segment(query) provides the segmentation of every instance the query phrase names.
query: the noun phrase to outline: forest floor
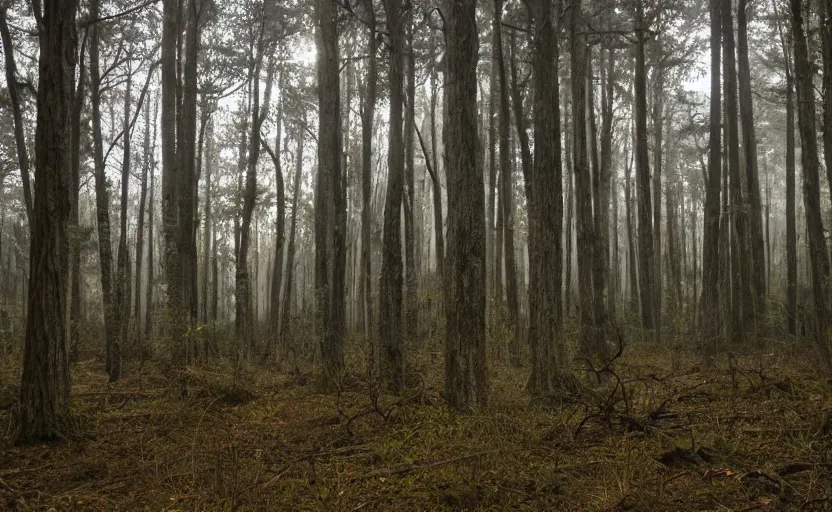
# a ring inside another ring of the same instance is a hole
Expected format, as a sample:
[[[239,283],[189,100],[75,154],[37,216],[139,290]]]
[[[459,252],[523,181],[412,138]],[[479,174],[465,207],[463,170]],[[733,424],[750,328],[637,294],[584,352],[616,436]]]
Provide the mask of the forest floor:
[[[761,356],[732,356],[713,369],[705,370],[693,354],[653,346],[627,349],[599,385],[594,374],[582,379],[588,390],[549,406],[531,405],[523,390],[528,370],[492,365],[490,406],[484,414],[468,415],[451,412],[440,398],[442,365],[438,344],[425,347],[412,365],[429,385],[417,387],[399,397],[377,397],[357,378],[339,394],[319,394],[308,374],[285,375],[257,366],[238,368],[236,381],[231,365],[208,365],[188,368],[181,382],[173,386],[156,366],[127,364],[125,380],[110,385],[98,359],[80,363],[73,370],[73,406],[84,436],[51,445],[14,446],[9,437],[11,406],[0,403],[0,509],[13,510],[464,510],[832,510],[832,394],[812,370],[810,357],[782,348]],[[0,387],[11,397],[18,370],[8,361],[0,371]]]

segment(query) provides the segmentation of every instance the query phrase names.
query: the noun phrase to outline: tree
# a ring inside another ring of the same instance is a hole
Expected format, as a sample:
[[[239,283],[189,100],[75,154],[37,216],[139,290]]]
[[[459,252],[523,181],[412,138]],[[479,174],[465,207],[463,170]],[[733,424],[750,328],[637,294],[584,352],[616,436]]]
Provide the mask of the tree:
[[[739,102],[746,176],[745,180],[750,208],[749,213],[749,247],[752,266],[752,287],[754,294],[751,314],[757,323],[756,327],[759,333],[763,326],[758,324],[765,319],[766,284],[765,263],[766,262],[762,222],[762,209],[757,152],[749,57],[748,58],[747,0],[739,0],[737,9],[737,43]]]
[[[70,384],[67,351],[67,309],[69,305],[67,283],[69,256],[68,224],[70,220],[72,175],[69,144],[72,140],[70,126],[75,74],[76,28],[75,24],[77,0],[45,0],[42,13],[36,4],[35,13],[40,29],[39,83],[37,101],[37,124],[35,144],[36,174],[31,232],[29,292],[20,394],[19,441],[29,442],[62,437],[67,426]]]
[[[639,285],[642,327],[647,330],[654,330],[654,298],[655,274],[652,210],[652,201],[650,187],[650,174],[648,154],[647,125],[645,54],[645,41],[648,36],[644,15],[643,0],[637,0],[636,35],[637,39],[636,50],[634,86],[635,106],[635,145],[636,181],[638,196],[638,219]]]
[[[109,205],[109,194],[106,173],[106,159],[103,146],[101,111],[101,87],[102,75],[100,69],[100,42],[101,23],[96,23],[91,28],[89,57],[90,61],[90,94],[92,114],[94,176],[100,269],[100,274],[104,311],[106,357],[105,362],[105,369],[109,374],[112,382],[120,377],[120,349],[117,336],[117,311],[113,296],[112,244]],[[90,5],[90,15],[92,19],[98,19],[100,10],[100,0],[91,0]]]
[[[8,5],[4,2],[0,7],[0,37],[2,41],[5,60],[5,68],[6,80],[14,123],[14,134],[24,196],[24,203],[28,219],[32,222],[32,214],[33,206],[30,180],[29,160],[25,137],[24,126],[18,90],[18,84],[13,45],[7,20]]]
[[[518,316],[517,278],[515,261],[513,185],[510,159],[511,151],[509,143],[511,119],[509,97],[509,87],[504,59],[501,24],[503,5],[502,0],[494,0],[495,19],[493,29],[495,33],[494,41],[495,45],[497,73],[499,80],[499,107],[500,177],[499,181],[501,201],[499,215],[501,215],[504,234],[502,239],[505,245],[505,263],[506,293],[508,312],[508,328],[511,333],[511,340],[509,344],[510,361],[513,366],[520,366],[520,342]],[[495,272],[501,272],[498,267]]]
[[[399,390],[403,386],[404,366],[402,347],[403,335],[402,323],[403,303],[402,291],[403,273],[401,245],[401,211],[404,183],[403,113],[404,61],[404,29],[402,25],[402,5],[400,0],[385,0],[384,4],[390,36],[390,118],[387,190],[384,211],[381,275],[379,285],[379,324],[380,360],[383,380],[394,390]]]
[[[790,0],[791,20],[794,49],[795,80],[796,84],[798,124],[801,142],[801,159],[803,178],[804,203],[806,214],[815,316],[813,335],[825,370],[832,375],[832,343],[829,332],[830,322],[830,313],[828,308],[830,267],[821,214],[819,169],[814,91],[803,18],[803,0]]]
[[[732,334],[737,341],[744,334],[745,328],[752,320],[753,314],[751,290],[751,261],[749,253],[748,222],[740,170],[738,109],[737,100],[737,73],[732,8],[731,0],[725,0],[722,8],[723,60],[725,112],[725,130],[727,135],[725,140],[729,180],[731,208],[731,275],[732,297],[731,324]]]
[[[527,179],[527,190],[529,209],[529,342],[531,350],[532,367],[528,388],[533,396],[542,397],[563,386],[562,377],[567,362],[562,330],[561,278],[562,268],[562,229],[563,215],[559,88],[558,83],[558,48],[553,20],[558,17],[551,12],[551,1],[535,0],[529,4],[534,28],[532,40],[532,63],[534,126],[534,162]]]
[[[476,21],[476,0],[453,0],[445,3],[446,39],[446,104],[454,106],[445,110],[445,167],[448,173],[448,242],[444,280],[446,327],[445,358],[445,397],[451,406],[460,410],[474,410],[484,408],[487,402],[487,376],[485,342],[485,202],[483,177],[477,165],[478,142],[477,137],[476,68],[478,49],[478,39]]]
[[[338,2],[334,0],[316,0],[317,32],[316,40],[318,55],[317,63],[319,116],[318,139],[318,169],[315,194],[315,291],[320,329],[320,348],[324,372],[324,387],[331,387],[337,382],[344,367],[343,343],[344,339],[344,273],[337,271],[345,262],[344,239],[340,227],[342,196],[340,114],[339,47],[338,42]]]
[[[376,96],[376,83],[378,79],[376,19],[372,0],[364,0],[363,4],[367,14],[367,51],[368,57],[366,86],[362,95],[362,103],[363,109],[361,117],[362,139],[361,190],[362,201],[361,212],[361,246],[360,291],[362,311],[362,326],[365,337],[369,338],[372,321],[371,280],[372,270],[371,247],[372,155],[372,143]]]
[[[720,249],[720,201],[721,157],[721,115],[722,111],[720,82],[721,54],[721,0],[710,0],[711,89],[710,94],[710,129],[709,152],[705,192],[703,246],[703,279],[701,303],[701,329],[706,355],[710,357],[715,356],[719,331],[718,313],[719,303]]]

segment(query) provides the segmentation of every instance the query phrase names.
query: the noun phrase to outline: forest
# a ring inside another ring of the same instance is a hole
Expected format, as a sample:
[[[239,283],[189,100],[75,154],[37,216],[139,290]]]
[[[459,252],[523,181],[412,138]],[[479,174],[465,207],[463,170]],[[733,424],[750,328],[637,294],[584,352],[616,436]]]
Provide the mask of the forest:
[[[0,0],[2,64],[0,83],[0,508],[12,511],[235,510],[832,510],[832,283],[830,277],[832,206],[832,2],[817,0]]]

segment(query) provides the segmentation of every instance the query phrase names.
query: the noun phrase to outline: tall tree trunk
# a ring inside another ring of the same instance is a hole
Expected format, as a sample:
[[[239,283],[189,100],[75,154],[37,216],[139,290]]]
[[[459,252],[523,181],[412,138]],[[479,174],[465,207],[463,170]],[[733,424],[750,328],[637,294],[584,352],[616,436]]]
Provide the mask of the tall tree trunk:
[[[183,314],[181,262],[179,256],[180,237],[178,187],[182,170],[177,157],[177,119],[181,113],[178,108],[177,93],[177,50],[180,31],[179,15],[180,0],[163,0],[161,64],[161,103],[162,191],[163,268],[165,273],[166,291],[166,315],[171,319],[165,325],[172,344],[171,359],[174,364],[183,365],[188,361],[184,337],[186,326],[186,320]],[[152,246],[152,237],[148,236]],[[148,301],[152,298],[149,293]]]
[[[445,280],[446,343],[445,348],[445,397],[453,408],[461,410],[483,409],[487,401],[487,375],[485,341],[485,202],[483,177],[477,165],[477,150],[476,72],[478,48],[478,36],[476,22],[476,0],[457,0],[445,3],[446,37],[446,68],[445,97],[446,105],[454,107],[445,109],[445,167],[448,173],[448,236],[447,273]]]
[[[149,196],[147,211],[148,221],[148,233],[147,238],[148,246],[147,250],[148,260],[147,266],[148,272],[146,287],[146,301],[145,324],[144,329],[145,337],[150,338],[152,334],[153,316],[153,296],[155,272],[154,263],[154,229],[155,169],[156,165],[155,154],[155,149],[157,145],[157,123],[159,111],[159,102],[157,98],[154,108],[153,123],[153,133],[150,156],[151,162],[149,168],[150,177]]]
[[[24,131],[25,129],[18,91],[18,84],[14,49],[7,21],[8,4],[4,3],[0,8],[0,38],[2,42],[5,61],[5,76],[13,120],[15,143],[19,165],[24,198],[24,203],[29,223],[33,221],[33,205],[30,179],[29,160]],[[83,52],[80,59],[83,60]]]
[[[144,122],[144,134],[139,205],[137,216],[136,243],[135,297],[134,310],[133,314],[136,324],[136,343],[140,358],[143,360],[143,353],[144,349],[142,337],[141,296],[141,290],[143,270],[144,231],[145,223],[145,212],[147,208],[148,172],[150,170],[151,150],[150,126],[152,121],[150,115],[150,100],[145,103]]]
[[[528,387],[533,396],[544,397],[562,386],[567,361],[563,332],[563,311],[561,302],[562,254],[561,244],[563,215],[559,88],[558,83],[558,50],[554,20],[558,20],[558,13],[552,13],[551,4],[548,0],[535,0],[529,4],[534,28],[532,40],[532,75],[533,83],[535,156],[527,187],[529,207],[529,341],[532,357],[532,367]],[[573,2],[572,8],[580,8],[580,2]]]
[[[99,27],[97,23],[91,28],[90,49],[90,90],[92,115],[94,174],[100,267],[105,330],[105,347],[106,351],[105,368],[111,379],[117,379],[118,367],[114,373],[114,361],[117,357],[117,316],[113,296],[111,228],[105,162],[104,157],[100,107],[101,103],[100,86],[101,79],[100,66],[100,42]],[[90,4],[90,16],[94,19],[98,18],[100,9],[100,0],[92,0]]]
[[[720,191],[721,169],[721,119],[722,109],[720,80],[721,58],[721,0],[710,0],[711,89],[710,94],[710,131],[708,165],[706,176],[705,191],[702,269],[703,273],[701,305],[700,326],[706,357],[715,357],[718,345],[718,338],[720,330],[719,313],[719,284],[721,260],[720,255]]]
[[[600,206],[598,210],[599,214],[597,219],[598,231],[598,243],[603,260],[603,267],[606,272],[604,278],[608,293],[607,312],[610,317],[614,317],[616,291],[618,280],[618,230],[614,228],[613,259],[610,259],[610,197],[612,185],[612,160],[613,112],[615,77],[615,50],[610,47],[607,53],[606,59],[602,59],[601,69],[602,95],[602,107],[601,114],[602,118],[601,137],[599,198]],[[617,229],[618,201],[618,193],[613,195],[613,222]]]
[[[439,172],[439,160],[437,126],[436,114],[439,83],[438,77],[435,72],[435,67],[431,67],[432,83],[430,109],[431,141],[431,158],[432,158],[434,174],[431,175],[433,187],[434,217],[436,245],[437,271],[440,282],[444,282],[445,250],[445,240],[442,207],[441,184]],[[440,286],[440,290],[444,287]]]
[[[338,37],[338,3],[334,0],[316,0],[317,30],[316,42],[318,55],[317,64],[319,112],[318,149],[318,168],[315,195],[315,294],[321,331],[319,335],[325,380],[324,387],[333,387],[344,369],[344,326],[341,314],[344,300],[343,285],[344,275],[337,272],[343,257],[343,238],[339,231],[341,195],[341,166],[339,50]]]
[[[635,143],[636,169],[636,179],[638,191],[638,205],[639,271],[642,329],[655,331],[654,299],[655,273],[652,210],[652,200],[650,186],[650,174],[648,154],[645,55],[646,23],[644,19],[643,0],[638,0],[636,27],[637,42],[634,85],[635,89],[635,123],[636,139]]]
[[[592,279],[593,323],[592,327],[594,344],[592,351],[606,358],[605,329],[608,321],[606,311],[608,290],[609,286],[608,279],[609,273],[608,262],[608,236],[605,232],[609,215],[609,191],[602,197],[602,181],[609,181],[607,176],[602,177],[602,165],[599,160],[598,141],[598,131],[595,108],[595,97],[594,76],[592,62],[592,50],[588,47],[587,54],[587,96],[586,113],[589,123],[588,129],[592,183],[591,188],[593,220],[592,249],[593,258],[592,265]]]
[[[125,91],[123,128],[124,136],[121,179],[120,210],[120,223],[119,240],[117,252],[117,274],[115,294],[116,322],[119,329],[119,336],[115,347],[117,351],[114,355],[113,370],[110,374],[111,381],[117,380],[120,376],[120,346],[126,342],[130,317],[130,292],[129,259],[127,244],[127,215],[129,182],[131,167],[131,138],[130,128],[132,75],[129,65]]]
[[[786,84],[786,153],[785,157],[786,173],[786,252],[787,274],[787,327],[789,335],[797,336],[797,243],[796,218],[796,183],[795,130],[794,81],[791,53],[792,44],[787,44],[787,39],[785,35],[776,4],[772,1],[778,22],[777,26],[785,64]]]
[[[79,76],[74,95],[71,123],[72,140],[71,144],[72,200],[70,219],[70,301],[70,358],[71,362],[77,362],[79,357],[80,341],[81,304],[80,245],[80,221],[79,212],[80,176],[81,160],[80,156],[81,140],[81,118],[83,111],[85,92],[84,85],[87,78],[87,72],[85,64],[85,56],[88,31],[86,31],[78,54]]]
[[[282,97],[284,89],[281,84],[281,99],[278,103],[275,146],[273,151],[263,140],[263,147],[269,154],[275,167],[276,203],[275,248],[270,289],[270,306],[269,323],[271,333],[267,340],[267,346],[264,356],[271,357],[275,356],[274,347],[275,341],[280,342],[280,323],[282,302],[281,297],[281,290],[283,278],[283,270],[285,227],[285,195],[282,165],[279,151],[282,140],[283,101]]]
[[[636,260],[636,243],[633,223],[632,202],[632,185],[631,174],[633,159],[632,151],[625,167],[625,206],[626,224],[628,243],[628,256],[627,258],[628,266],[630,310],[636,314],[640,311],[640,305],[638,283],[638,278]]]
[[[815,104],[811,65],[808,55],[807,42],[805,34],[801,0],[790,0],[794,51],[799,133],[801,140],[801,159],[803,174],[804,203],[806,214],[815,316],[814,335],[823,366],[827,373],[832,374],[832,348],[829,335],[830,315],[828,306],[830,268],[822,221],[820,199],[820,189]]]
[[[504,59],[501,22],[503,6],[503,0],[494,0],[495,17],[494,26],[495,33],[494,40],[495,44],[497,72],[499,79],[499,127],[500,149],[500,166],[501,212],[499,212],[503,219],[505,251],[505,271],[508,318],[508,329],[512,332],[509,347],[509,355],[512,366],[520,367],[520,338],[518,317],[517,277],[516,272],[514,238],[513,185],[510,160],[511,153],[510,142],[510,129],[511,121],[509,97],[509,87]]]
[[[735,295],[733,304],[735,319],[732,323],[733,338],[738,341],[745,333],[745,329],[752,320],[753,314],[753,307],[751,275],[751,261],[749,255],[748,218],[745,206],[745,195],[742,189],[742,181],[740,170],[738,106],[737,101],[737,75],[732,8],[731,0],[724,0],[722,11],[724,89],[726,117],[725,124],[728,135],[726,139],[730,185],[730,196],[732,207],[732,289]]]
[[[44,13],[39,12],[39,3],[35,8],[40,34],[39,82],[37,102],[37,125],[35,142],[36,172],[34,205],[32,210],[29,288],[19,408],[17,439],[24,442],[63,438],[69,407],[70,380],[67,353],[66,311],[68,307],[66,282],[69,261],[67,228],[70,221],[72,174],[69,145],[71,141],[70,118],[75,70],[76,33],[75,24],[77,0],[46,0]]]
[[[824,159],[827,174],[828,186],[832,195],[832,8],[827,1],[818,1],[820,8],[820,35],[822,43],[823,87],[823,125]]]
[[[407,72],[406,86],[407,96],[404,132],[405,170],[406,184],[405,217],[405,258],[406,280],[405,325],[404,331],[406,339],[412,342],[417,340],[419,311],[418,294],[419,279],[418,275],[417,256],[415,212],[416,208],[414,147],[416,84],[416,65],[414,45],[414,38],[415,26],[411,15],[407,30],[407,48],[406,52]]]
[[[267,43],[265,34],[268,13],[264,4],[261,16],[255,55],[253,65],[252,83],[251,130],[249,142],[240,229],[240,241],[235,274],[236,295],[236,326],[237,336],[241,343],[243,352],[246,357],[252,357],[255,353],[255,335],[254,330],[255,314],[252,303],[252,290],[248,259],[250,243],[252,218],[256,200],[257,176],[257,168],[260,154],[261,136],[260,132],[264,121],[268,114],[270,96],[275,70],[274,58],[270,57],[267,67],[267,74],[262,104],[260,94],[260,76]],[[255,277],[255,288],[257,282]]]
[[[207,323],[211,320],[209,302],[209,280],[211,264],[210,262],[211,256],[213,219],[212,175],[214,159],[214,120],[209,118],[207,127],[205,159],[204,194],[205,198],[203,234],[203,259],[204,271],[202,277],[202,322]]]
[[[280,349],[285,352],[287,348],[285,345],[285,334],[288,328],[291,311],[291,303],[294,278],[295,239],[296,235],[297,213],[300,192],[303,162],[304,140],[304,127],[298,126],[296,134],[297,142],[296,166],[293,187],[293,195],[290,219],[289,238],[287,246],[287,265],[285,280],[284,295],[281,301],[283,304],[282,313],[281,330],[279,337],[283,345]],[[303,123],[305,124],[305,112]]]
[[[737,47],[740,115],[741,116],[744,159],[745,163],[747,192],[750,207],[749,214],[750,257],[752,266],[752,283],[754,294],[750,312],[758,333],[764,333],[765,310],[766,298],[766,261],[763,237],[761,193],[759,179],[758,160],[751,86],[750,67],[748,54],[747,15],[747,0],[738,0],[737,25]]]
[[[595,230],[592,206],[592,180],[590,162],[588,153],[587,116],[587,63],[588,51],[581,0],[571,0],[570,27],[571,49],[571,82],[572,104],[573,166],[575,179],[576,203],[578,283],[580,339],[580,352],[586,356],[593,354],[598,347],[597,342],[600,338],[597,332],[595,309],[593,274],[593,263],[595,259]]]
[[[196,166],[198,75],[198,55],[200,43],[200,13],[202,9],[202,0],[183,0],[182,6],[185,25],[182,82],[178,90],[181,94],[181,110],[177,112],[177,155],[179,159],[178,178],[178,250],[181,300],[179,313],[175,318],[182,323],[184,328],[195,323],[197,311],[196,280],[196,223],[195,216],[197,171]],[[185,361],[196,354],[195,338],[188,336],[189,340],[182,339]]]
[[[664,156],[663,146],[664,110],[664,71],[662,62],[655,65],[655,74],[653,82],[653,90],[654,96],[652,116],[654,162],[652,178],[653,208],[653,239],[655,271],[653,277],[653,317],[654,339],[659,340],[661,336],[662,292],[663,281],[662,255],[662,232],[661,227],[662,223],[661,198]]]
[[[491,298],[498,304],[502,302],[503,293],[502,270],[502,227],[502,217],[499,213],[500,209],[497,188],[498,184],[497,169],[497,110],[499,87],[497,70],[498,66],[497,61],[502,47],[496,43],[499,31],[500,13],[495,11],[492,18],[491,65],[488,116],[488,163],[489,167],[487,203],[486,210],[487,235],[486,244],[488,252],[492,257],[487,270],[491,294]],[[496,212],[494,206],[498,204]]]
[[[376,83],[378,79],[377,58],[376,19],[372,0],[365,0],[364,4],[367,11],[368,34],[367,39],[368,69],[365,89],[362,95],[363,107],[361,120],[362,126],[362,157],[361,180],[362,201],[361,212],[361,263],[360,290],[363,314],[362,323],[365,339],[369,341],[372,322],[372,305],[371,294],[372,286],[371,227],[372,219],[371,215],[372,187],[372,144],[376,97]],[[302,149],[302,140],[299,145]]]
[[[384,211],[381,275],[379,285],[379,330],[381,377],[392,390],[399,391],[404,385],[404,365],[402,341],[403,335],[402,323],[403,305],[402,290],[401,213],[404,179],[403,117],[404,53],[404,33],[400,0],[384,0],[390,36],[390,126],[389,134],[387,190]]]

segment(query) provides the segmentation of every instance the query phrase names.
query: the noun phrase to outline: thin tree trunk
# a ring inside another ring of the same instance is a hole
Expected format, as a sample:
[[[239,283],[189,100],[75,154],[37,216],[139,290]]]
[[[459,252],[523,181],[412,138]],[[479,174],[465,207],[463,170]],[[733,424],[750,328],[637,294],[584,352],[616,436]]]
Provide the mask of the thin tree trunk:
[[[405,116],[404,136],[406,197],[405,202],[405,249],[406,289],[404,339],[415,342],[418,334],[418,322],[419,314],[418,291],[419,280],[418,275],[417,257],[415,213],[416,207],[415,182],[414,144],[416,85],[416,67],[414,44],[415,25],[411,15],[407,30],[407,40],[406,61],[407,65],[406,94],[407,98]]]
[[[150,183],[149,198],[147,210],[148,222],[148,249],[147,247],[148,261],[147,265],[148,273],[146,287],[146,306],[144,331],[146,339],[152,337],[153,313],[153,296],[155,272],[154,265],[154,202],[155,168],[156,166],[155,153],[157,134],[157,123],[159,107],[158,99],[154,107],[154,113],[152,121],[153,125],[153,134],[150,153],[149,178]],[[143,351],[140,356],[143,358]]]
[[[520,367],[520,338],[518,318],[517,278],[516,271],[514,238],[513,191],[513,184],[510,161],[510,126],[511,122],[509,96],[509,87],[503,53],[501,21],[503,5],[502,0],[494,0],[495,17],[494,26],[495,34],[494,38],[496,57],[497,72],[499,79],[499,128],[500,150],[500,166],[501,216],[503,220],[505,251],[505,268],[506,292],[508,311],[508,328],[512,334],[509,344],[510,363],[516,367]]]
[[[661,336],[661,320],[663,299],[662,294],[663,279],[662,256],[662,232],[661,227],[662,223],[661,198],[664,153],[663,149],[664,107],[664,70],[661,62],[655,66],[656,70],[653,83],[653,90],[654,96],[652,116],[654,161],[652,178],[653,208],[653,257],[655,265],[655,270],[652,280],[653,306],[652,304],[654,318],[652,323],[654,330],[654,338],[657,342]]]
[[[118,377],[118,370],[114,371],[114,361],[117,357],[116,312],[113,296],[112,267],[112,253],[109,206],[109,196],[107,188],[101,121],[100,68],[100,44],[99,27],[96,25],[91,28],[90,51],[90,79],[92,118],[94,174],[100,267],[105,330],[105,346],[106,352],[105,369],[115,381]],[[100,0],[93,0],[90,4],[90,16],[94,19],[98,17],[100,8]]]
[[[367,41],[368,63],[368,69],[365,89],[362,95],[363,104],[362,119],[362,158],[361,181],[362,200],[361,215],[361,265],[360,288],[363,315],[362,323],[365,340],[369,340],[372,321],[372,303],[371,296],[372,284],[371,219],[372,183],[372,143],[376,96],[376,83],[378,79],[377,60],[376,18],[371,0],[365,0],[364,4],[368,14],[367,18],[368,30]],[[299,141],[299,148],[302,149],[302,141]]]
[[[298,147],[297,148],[296,165],[293,186],[293,192],[292,207],[290,219],[289,238],[287,246],[287,266],[285,280],[284,295],[281,301],[283,304],[282,312],[281,331],[279,337],[281,341],[282,345],[281,349],[285,352],[287,348],[285,334],[288,328],[291,311],[292,294],[294,278],[295,258],[295,245],[298,203],[299,202],[303,162],[304,140],[304,130],[299,125],[296,135]],[[305,112],[303,123],[305,124]]]
[[[776,13],[778,31],[785,63],[786,83],[786,205],[786,251],[787,273],[787,327],[789,335],[797,336],[797,243],[796,218],[796,187],[795,126],[794,83],[791,55],[791,44],[787,44],[777,7],[773,0],[772,4]]]
[[[120,346],[125,343],[129,332],[130,302],[129,255],[127,245],[127,219],[128,195],[132,153],[131,148],[130,118],[132,74],[128,65],[128,73],[125,91],[123,128],[124,136],[121,179],[119,239],[117,253],[117,274],[115,294],[116,322],[119,329],[119,336],[115,347],[117,351],[114,355],[113,364],[113,370],[110,374],[110,380],[114,381],[120,378],[121,359]]]
[[[279,152],[282,139],[283,98],[278,103],[276,126],[276,135],[274,151],[269,147],[265,140],[262,141],[263,147],[269,155],[275,168],[276,200],[275,248],[270,289],[270,311],[269,316],[270,334],[267,339],[267,345],[264,357],[271,357],[275,355],[274,349],[276,340],[280,344],[280,323],[282,302],[281,297],[281,291],[283,276],[283,270],[285,227],[285,193],[282,166]],[[280,89],[283,95],[283,85]]]
[[[2,39],[3,51],[5,59],[5,71],[7,88],[13,119],[15,143],[20,171],[24,200],[24,204],[30,226],[33,219],[33,206],[29,165],[29,160],[24,131],[24,124],[18,91],[17,71],[12,41],[7,21],[8,4],[4,3],[0,8],[0,38]],[[81,58],[83,61],[83,51]]]
[[[710,132],[708,166],[705,187],[704,222],[702,247],[703,251],[702,263],[703,275],[701,305],[700,326],[706,358],[716,357],[720,329],[719,314],[720,248],[721,243],[720,228],[721,133],[721,119],[722,109],[720,80],[721,58],[721,0],[710,0],[711,87],[710,96]]]
[[[72,199],[70,219],[70,284],[71,288],[70,323],[70,361],[77,362],[79,357],[80,341],[81,304],[80,245],[80,221],[79,214],[80,174],[81,161],[80,157],[81,141],[81,117],[83,113],[84,97],[84,85],[87,78],[87,72],[85,64],[85,56],[88,31],[86,31],[78,55],[79,69],[78,80],[75,91],[72,114],[71,125],[72,142],[71,149],[72,189]]]

